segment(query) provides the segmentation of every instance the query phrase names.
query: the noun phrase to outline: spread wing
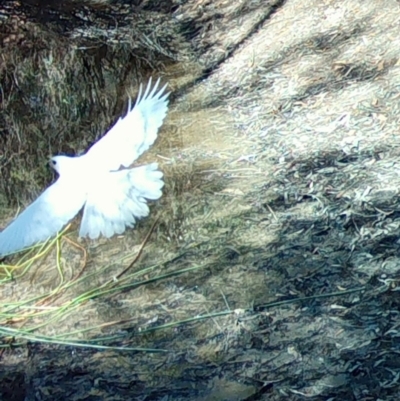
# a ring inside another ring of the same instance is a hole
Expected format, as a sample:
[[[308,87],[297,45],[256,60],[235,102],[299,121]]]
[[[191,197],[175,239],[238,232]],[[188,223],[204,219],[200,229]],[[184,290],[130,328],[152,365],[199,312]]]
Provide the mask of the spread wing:
[[[108,238],[116,234],[121,234],[125,231],[126,227],[133,227],[137,220],[150,214],[146,199],[154,200],[160,198],[162,194],[161,190],[164,184],[162,179],[163,175],[159,170],[156,163],[146,165],[135,168],[106,173],[98,184],[91,187],[91,191],[87,194],[87,201],[85,205],[79,235],[82,237],[88,236],[92,239],[97,238],[101,234]]]
[[[134,106],[132,107],[130,98],[128,105],[128,112],[124,117],[120,117],[116,124],[106,133],[107,134],[91,147],[85,156],[90,163],[104,170],[112,171],[118,170],[121,166],[128,167],[145,151],[153,144],[157,137],[158,130],[162,124],[167,112],[168,106],[168,99],[169,93],[164,93],[166,85],[158,90],[160,80],[152,87],[150,79],[145,91],[142,95],[142,84],[140,87],[138,97]]]
[[[0,233],[0,256],[4,256],[16,252],[40,242],[42,242],[53,236],[65,226],[79,211],[82,207],[86,199],[86,195],[82,188],[80,191],[72,182],[64,181],[60,177],[56,182],[47,189],[13,221]]]

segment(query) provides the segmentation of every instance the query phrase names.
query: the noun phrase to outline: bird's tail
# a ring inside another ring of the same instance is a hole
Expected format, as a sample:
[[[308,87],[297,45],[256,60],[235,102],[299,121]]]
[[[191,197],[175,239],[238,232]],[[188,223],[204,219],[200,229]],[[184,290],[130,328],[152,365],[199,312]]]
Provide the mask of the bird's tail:
[[[108,237],[118,234],[122,234],[126,227],[133,227],[137,219],[145,217],[149,214],[149,208],[146,199],[155,200],[161,197],[164,184],[163,179],[163,173],[159,171],[157,163],[150,164],[130,169],[109,173],[101,182],[97,184],[89,191],[84,209],[82,221],[79,235],[82,237],[87,236],[93,239],[101,235]]]
[[[134,168],[128,170],[124,170],[119,172],[120,173],[126,172],[127,177],[131,185],[131,190],[135,192],[135,195],[151,200],[155,200],[159,199],[162,195],[162,189],[164,185],[163,179],[163,173],[158,169],[158,165],[159,164],[155,163],[150,164]]]

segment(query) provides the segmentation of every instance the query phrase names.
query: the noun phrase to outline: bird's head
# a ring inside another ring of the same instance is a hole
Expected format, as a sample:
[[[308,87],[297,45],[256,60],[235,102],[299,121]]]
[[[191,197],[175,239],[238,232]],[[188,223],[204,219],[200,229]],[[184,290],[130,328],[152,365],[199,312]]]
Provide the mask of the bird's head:
[[[55,156],[50,159],[50,166],[60,175],[64,172],[71,169],[71,163],[74,158],[66,156]]]

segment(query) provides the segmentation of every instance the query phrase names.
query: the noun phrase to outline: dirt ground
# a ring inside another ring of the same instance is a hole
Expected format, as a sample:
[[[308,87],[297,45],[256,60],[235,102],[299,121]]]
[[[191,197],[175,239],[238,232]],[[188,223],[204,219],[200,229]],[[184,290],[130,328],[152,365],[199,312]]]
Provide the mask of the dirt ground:
[[[399,290],[400,168],[400,107],[400,4],[394,0],[290,0],[273,3],[256,1],[238,2],[234,10],[223,1],[202,1],[203,30],[197,45],[206,48],[197,64],[166,69],[164,79],[169,81],[172,92],[171,109],[157,143],[142,160],[157,160],[165,174],[165,197],[152,205],[152,215],[123,237],[80,244],[88,251],[81,282],[54,301],[54,307],[127,268],[154,223],[155,227],[122,291],[88,300],[40,326],[41,319],[24,323],[42,337],[102,343],[104,337],[112,337],[115,345],[145,348],[149,351],[117,351],[38,341],[2,350],[1,400],[247,400],[399,400],[400,387],[400,299],[396,299]],[[39,267],[2,287],[2,297],[9,305],[54,289],[59,277],[53,249]],[[63,238],[62,263],[68,277],[80,268],[85,253]],[[200,13],[200,6],[187,2],[180,13]],[[77,220],[66,236],[76,242]],[[220,16],[207,26],[207,14]]]

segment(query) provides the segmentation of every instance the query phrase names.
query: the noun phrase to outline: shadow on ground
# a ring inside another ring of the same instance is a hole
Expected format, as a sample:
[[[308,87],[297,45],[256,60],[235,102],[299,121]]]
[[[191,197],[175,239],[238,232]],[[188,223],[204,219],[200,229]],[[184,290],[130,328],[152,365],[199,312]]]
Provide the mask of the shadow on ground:
[[[7,366],[8,374],[3,374],[2,399],[8,400],[101,399],[192,399],[196,400],[223,399],[247,400],[260,399],[281,399],[282,391],[290,399],[303,399],[306,394],[320,400],[329,398],[358,399],[367,394],[373,397],[392,397],[397,394],[398,334],[400,300],[396,298],[399,242],[393,230],[400,224],[399,200],[397,195],[368,193],[358,202],[350,202],[341,191],[345,188],[357,191],[366,181],[346,176],[348,164],[380,157],[384,148],[372,154],[356,153],[344,156],[334,152],[297,161],[284,174],[275,177],[282,191],[271,195],[268,190],[247,195],[252,208],[217,224],[220,234],[213,236],[213,247],[205,242],[171,263],[180,266],[202,259],[207,261],[200,271],[147,286],[146,291],[160,293],[159,302],[143,308],[137,305],[143,317],[156,313],[155,322],[137,322],[147,329],[171,322],[181,309],[189,310],[200,298],[209,312],[232,311],[227,316],[208,319],[206,323],[198,321],[143,335],[134,326],[124,331],[122,344],[165,350],[159,353],[121,353],[84,350],[74,347],[47,346],[32,344],[24,351],[3,351],[13,354],[14,363]],[[248,245],[251,229],[243,230],[243,221],[251,222],[251,226],[270,231],[269,242],[253,238],[254,246]],[[105,301],[111,309],[128,298],[129,292]],[[326,189],[323,195],[316,193],[310,183],[313,179]],[[162,295],[170,285],[174,287],[174,297],[162,299]],[[240,231],[231,223],[241,219]]]

